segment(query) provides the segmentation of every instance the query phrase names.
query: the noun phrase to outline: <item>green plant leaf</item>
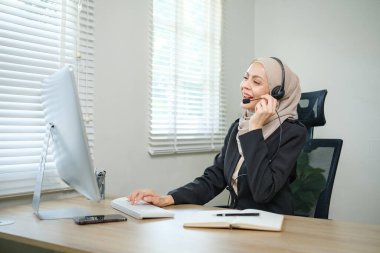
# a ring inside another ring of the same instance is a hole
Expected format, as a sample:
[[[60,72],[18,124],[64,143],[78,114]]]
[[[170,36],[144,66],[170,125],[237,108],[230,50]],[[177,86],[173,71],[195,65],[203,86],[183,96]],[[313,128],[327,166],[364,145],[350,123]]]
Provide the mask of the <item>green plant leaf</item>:
[[[297,179],[292,183],[290,187],[294,197],[295,203],[295,210],[298,212],[309,213],[310,211],[315,205],[321,191],[325,188],[326,180],[323,174],[325,170],[320,168],[315,168],[309,165],[309,158],[307,153],[301,153],[301,154],[297,162]]]

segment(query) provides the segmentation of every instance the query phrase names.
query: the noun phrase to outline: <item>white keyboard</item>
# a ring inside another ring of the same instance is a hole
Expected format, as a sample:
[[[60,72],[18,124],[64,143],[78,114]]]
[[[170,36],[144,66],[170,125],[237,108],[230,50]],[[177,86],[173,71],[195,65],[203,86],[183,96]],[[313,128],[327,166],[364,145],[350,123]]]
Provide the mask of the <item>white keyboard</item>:
[[[170,211],[164,209],[147,203],[143,201],[141,201],[138,203],[134,205],[131,204],[126,197],[121,197],[123,198],[119,198],[112,200],[111,205],[113,208],[129,215],[137,219],[151,218],[174,217],[174,213]]]

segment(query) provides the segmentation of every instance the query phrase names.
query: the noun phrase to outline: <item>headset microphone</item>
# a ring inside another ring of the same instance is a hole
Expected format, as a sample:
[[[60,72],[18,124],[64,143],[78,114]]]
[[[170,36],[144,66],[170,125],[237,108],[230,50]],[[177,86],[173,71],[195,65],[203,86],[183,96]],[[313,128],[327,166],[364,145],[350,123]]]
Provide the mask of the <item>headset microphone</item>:
[[[242,103],[244,104],[248,104],[252,101],[259,100],[262,98],[253,98],[255,99],[244,98],[243,100],[242,98]]]
[[[242,101],[243,104],[246,104],[250,103],[251,100],[248,98],[244,98]]]

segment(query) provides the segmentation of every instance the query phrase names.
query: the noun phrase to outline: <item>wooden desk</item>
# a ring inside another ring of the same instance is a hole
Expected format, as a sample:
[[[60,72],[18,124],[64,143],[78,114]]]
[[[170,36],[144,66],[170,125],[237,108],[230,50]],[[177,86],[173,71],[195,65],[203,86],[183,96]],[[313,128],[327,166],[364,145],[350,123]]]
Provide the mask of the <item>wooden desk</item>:
[[[158,252],[190,252],[194,253],[203,252],[227,253],[236,252],[354,252],[380,252],[380,225],[367,225],[289,216],[285,217],[283,232],[267,232],[247,230],[223,229],[205,229],[183,228],[182,224],[184,217],[198,210],[204,210],[210,208],[193,205],[181,205],[168,208],[175,211],[175,218],[144,220],[137,220],[131,217],[125,222],[110,223],[80,226],[75,224],[71,219],[59,220],[38,220],[32,213],[31,205],[22,205],[18,206],[0,209],[0,217],[8,217],[16,221],[13,225],[0,226],[0,238],[3,242],[0,248],[4,248],[4,239],[60,252],[139,252],[147,253]],[[44,207],[58,208],[63,207],[83,207],[91,211],[95,214],[119,213],[110,207],[110,200],[94,203],[79,197],[66,200],[51,201],[43,203]]]

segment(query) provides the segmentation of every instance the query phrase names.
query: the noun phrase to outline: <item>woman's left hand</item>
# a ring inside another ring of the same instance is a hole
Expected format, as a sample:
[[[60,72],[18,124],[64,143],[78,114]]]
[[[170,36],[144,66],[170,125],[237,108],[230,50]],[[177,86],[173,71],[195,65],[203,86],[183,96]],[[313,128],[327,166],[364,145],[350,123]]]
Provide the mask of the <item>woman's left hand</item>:
[[[275,114],[277,105],[277,100],[268,94],[266,94],[259,97],[262,98],[258,101],[255,107],[255,112],[253,116],[251,118],[249,122],[249,131],[257,129],[262,128],[270,117]]]

